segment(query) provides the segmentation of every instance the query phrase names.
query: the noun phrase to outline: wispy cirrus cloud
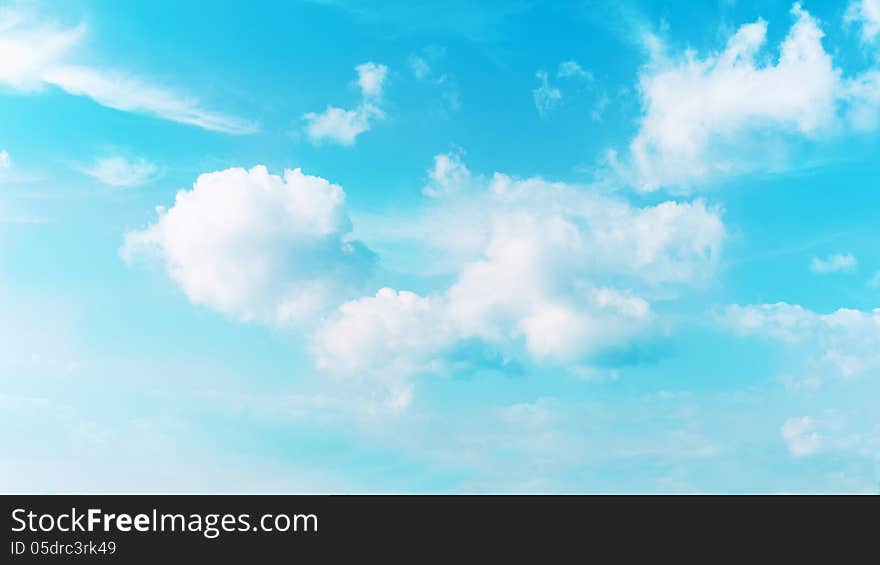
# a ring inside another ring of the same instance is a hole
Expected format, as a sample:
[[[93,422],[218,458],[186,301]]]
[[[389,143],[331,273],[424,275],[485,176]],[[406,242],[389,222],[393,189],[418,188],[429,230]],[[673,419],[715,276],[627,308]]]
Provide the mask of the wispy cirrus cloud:
[[[415,53],[411,53],[408,59],[408,64],[415,79],[421,82],[430,84],[441,91],[439,102],[441,111],[454,111],[461,108],[461,96],[455,75],[449,72],[443,72],[436,70],[446,55],[446,49],[436,45],[430,45]]]
[[[856,258],[850,253],[836,253],[825,258],[815,257],[810,261],[810,270],[816,274],[827,274],[843,272],[852,272],[856,270],[858,264]]]
[[[535,73],[540,85],[532,91],[535,105],[540,115],[544,115],[561,103],[563,96],[562,90],[555,84],[551,82],[551,75],[543,69]],[[585,69],[576,60],[566,60],[559,64],[555,77],[557,81],[574,80],[582,82],[593,82],[593,76],[591,72]]]
[[[120,156],[112,156],[98,159],[89,165],[76,167],[81,172],[92,177],[105,184],[117,187],[133,187],[149,183],[158,176],[159,169],[156,164],[142,157],[131,159]]]
[[[0,63],[0,84],[14,91],[27,93],[39,91],[48,86],[57,87],[73,95],[88,97],[100,105],[122,111],[152,115],[167,120],[230,134],[248,134],[258,130],[255,123],[226,114],[206,109],[192,97],[153,83],[148,80],[123,71],[98,68],[78,60],[76,50],[87,34],[87,27],[82,24],[72,27],[62,27],[53,22],[42,22],[32,15],[10,10],[0,12],[0,52],[5,53]]]

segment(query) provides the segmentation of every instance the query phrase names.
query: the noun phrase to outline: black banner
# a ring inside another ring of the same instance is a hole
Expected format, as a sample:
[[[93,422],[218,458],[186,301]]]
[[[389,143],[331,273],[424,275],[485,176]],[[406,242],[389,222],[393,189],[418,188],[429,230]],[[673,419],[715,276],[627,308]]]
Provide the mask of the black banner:
[[[838,561],[844,555],[876,555],[880,501],[877,497],[561,496],[280,496],[183,495],[27,496],[2,496],[4,534],[2,563],[63,562],[96,563],[125,563],[192,562],[289,563],[303,557],[331,563],[346,556],[377,562],[468,561],[477,554],[549,562],[587,561],[599,555],[613,555],[612,562],[632,557],[653,558],[693,555],[714,559],[722,555],[759,559],[770,547],[789,555],[823,556]]]

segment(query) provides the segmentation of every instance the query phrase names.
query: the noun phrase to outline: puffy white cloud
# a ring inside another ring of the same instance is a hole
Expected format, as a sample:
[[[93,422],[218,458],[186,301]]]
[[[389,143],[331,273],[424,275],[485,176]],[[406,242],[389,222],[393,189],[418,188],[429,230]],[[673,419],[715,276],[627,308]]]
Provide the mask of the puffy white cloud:
[[[131,187],[143,185],[155,179],[159,168],[153,163],[143,158],[129,159],[118,156],[97,159],[91,166],[78,168],[82,172],[93,177],[105,184],[118,187]]]
[[[160,208],[158,220],[146,229],[127,233],[122,255],[129,260],[143,254],[156,256],[163,262],[169,275],[183,290],[192,302],[205,305],[239,320],[284,325],[309,321],[360,287],[374,263],[374,256],[364,245],[349,238],[350,222],[344,210],[344,191],[322,178],[303,174],[300,169],[285,170],[283,176],[271,175],[263,165],[248,170],[237,168],[200,175],[192,189],[178,192],[173,206],[167,210]]]
[[[857,266],[857,260],[852,254],[848,253],[843,254],[839,253],[830,256],[824,259],[817,257],[812,258],[810,265],[810,269],[813,273],[820,274],[827,274],[841,272],[851,272],[855,270]]]
[[[26,14],[8,10],[0,14],[0,52],[4,53],[0,66],[0,84],[24,92],[38,91],[47,85],[56,86],[71,94],[85,96],[104,106],[124,111],[151,114],[168,120],[226,133],[242,134],[256,132],[256,125],[224,114],[206,110],[191,98],[118,71],[109,71],[75,63],[75,49],[86,35],[86,27],[82,25],[65,29],[52,24],[39,24]]]
[[[519,358],[528,363],[562,365],[585,362],[606,351],[622,347],[652,331],[656,317],[648,298],[657,285],[699,284],[714,272],[725,233],[718,211],[701,202],[670,202],[639,208],[586,187],[550,182],[539,178],[517,179],[498,173],[489,179],[472,173],[461,160],[460,152],[437,156],[425,192],[432,197],[426,216],[411,220],[422,225],[439,226],[443,234],[429,233],[424,245],[450,246],[457,265],[450,287],[424,296],[384,288],[378,295],[345,304],[314,335],[320,366],[331,372],[366,375],[380,374],[401,381],[415,374],[448,369],[443,354],[459,345],[477,340],[502,353],[505,358]]]
[[[305,131],[311,142],[316,143],[326,140],[343,145],[353,145],[359,135],[371,129],[375,121],[383,119],[385,115],[379,106],[388,71],[385,65],[368,62],[355,67],[358,74],[357,83],[362,93],[362,101],[356,108],[349,110],[329,105],[322,113],[310,112],[303,115],[302,119],[306,122]]]
[[[815,313],[800,306],[781,303],[742,306],[736,305],[728,306],[721,316],[722,323],[739,335],[750,335],[781,340],[802,351],[806,364],[805,371],[818,371],[830,377],[853,377],[876,373],[880,366],[880,308],[869,311],[842,308],[828,314]]]
[[[453,152],[445,154],[439,154],[434,157],[434,166],[428,173],[430,182],[423,189],[423,193],[429,196],[437,198],[461,193],[475,187],[472,181],[473,177],[470,171],[462,160],[460,152]]]
[[[722,52],[701,58],[689,50],[682,59],[657,58],[640,75],[640,88],[645,112],[639,130],[630,147],[636,173],[635,184],[645,191],[668,185],[682,187],[722,174],[745,170],[769,150],[761,146],[760,132],[814,137],[834,126],[837,100],[844,95],[840,73],[822,44],[823,33],[811,15],[795,3],[792,11],[795,21],[779,48],[778,59],[763,65],[761,51],[766,41],[767,25],[763,20],[741,26],[730,39]]]
[[[449,285],[424,295],[384,288],[374,295],[356,299],[373,265],[374,255],[352,237],[341,187],[294,169],[276,177],[260,165],[250,170],[232,169],[201,175],[191,190],[180,190],[172,207],[159,210],[159,219],[145,229],[128,233],[122,252],[128,260],[141,255],[156,256],[190,300],[240,320],[277,325],[302,324],[309,330],[316,366],[323,372],[373,382],[387,389],[385,404],[399,410],[412,398],[412,376],[455,368],[456,354],[474,342],[487,346],[505,358],[540,365],[587,367],[594,356],[626,346],[656,330],[651,295],[669,296],[675,285],[699,285],[714,273],[725,232],[719,213],[699,200],[638,207],[593,189],[535,178],[517,179],[498,173],[489,178],[471,173],[457,153],[438,156],[430,173],[428,215],[433,215],[442,232],[422,241],[423,246],[452,245],[457,267]],[[451,234],[465,243],[449,242],[444,234]]]
[[[860,25],[861,36],[864,42],[871,43],[875,41],[880,33],[880,0],[852,0],[845,14],[845,21]]]
[[[787,447],[792,454],[799,457],[813,455],[819,452],[823,447],[826,439],[818,430],[819,426],[818,422],[808,417],[801,417],[797,418],[791,418],[785,421],[781,429],[781,433]]]
[[[377,64],[373,62],[367,62],[354,67],[358,74],[358,84],[361,90],[362,94],[365,98],[377,98],[381,97],[385,83],[387,79],[388,67],[382,64]]]
[[[374,120],[384,117],[384,113],[377,107],[367,104],[362,104],[352,111],[330,106],[322,113],[307,113],[302,118],[307,122],[306,133],[312,141],[330,140],[343,145],[353,145],[358,135],[371,129]]]
[[[0,169],[7,169],[11,168],[12,164],[11,158],[7,150],[0,150]]]
[[[442,350],[453,343],[454,336],[449,319],[445,316],[443,300],[438,297],[423,297],[411,292],[383,288],[374,295],[344,303],[313,334],[313,351],[318,369],[350,378],[366,378],[387,384],[396,407],[404,407],[411,397],[411,386],[405,379],[412,375],[427,372],[438,367]]]

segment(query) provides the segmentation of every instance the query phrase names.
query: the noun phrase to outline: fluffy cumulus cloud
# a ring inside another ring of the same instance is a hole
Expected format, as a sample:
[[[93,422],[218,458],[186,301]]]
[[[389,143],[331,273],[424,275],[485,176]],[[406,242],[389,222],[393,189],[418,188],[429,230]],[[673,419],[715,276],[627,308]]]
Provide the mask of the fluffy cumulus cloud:
[[[728,306],[720,317],[724,325],[739,335],[760,337],[784,342],[805,361],[801,370],[806,374],[814,374],[816,379],[829,378],[852,378],[861,376],[876,375],[880,369],[880,308],[868,311],[842,308],[828,314],[820,314],[796,305],[781,303],[742,306],[738,305]]]
[[[365,99],[375,99],[381,97],[388,73],[388,69],[385,65],[369,62],[358,65],[355,69],[358,75],[357,83]]]
[[[386,386],[386,403],[393,409],[405,408],[411,399],[413,387],[408,378],[414,375],[438,370],[441,354],[455,339],[449,321],[443,312],[444,304],[440,297],[423,297],[411,292],[382,288],[375,295],[344,303],[313,334],[313,351],[317,368],[331,375],[368,379]]]
[[[639,132],[630,145],[639,188],[650,190],[666,185],[684,185],[746,166],[738,150],[741,134],[757,132],[760,128],[811,136],[832,126],[840,84],[840,74],[822,44],[823,34],[814,18],[796,4],[792,11],[795,21],[779,48],[778,57],[768,64],[762,64],[762,49],[766,41],[767,23],[761,20],[739,27],[722,52],[701,58],[689,50],[683,59],[661,57],[649,64],[640,77],[640,87],[645,111]]]
[[[874,67],[855,76],[845,76],[823,44],[824,34],[818,21],[796,3],[790,11],[795,21],[773,55],[766,49],[768,24],[762,20],[743,25],[729,38],[723,50],[701,57],[690,49],[681,56],[670,55],[661,43],[652,50],[652,59],[640,74],[639,85],[644,111],[638,133],[630,144],[631,170],[620,170],[637,187],[645,191],[666,187],[684,190],[733,174],[748,172],[757,168],[772,169],[784,167],[789,158],[789,142],[796,139],[820,140],[844,128],[871,129],[877,127],[880,102],[880,71]],[[857,14],[866,35],[870,34],[874,0],[856,3],[849,14]]]
[[[80,171],[107,185],[118,187],[134,187],[148,183],[155,179],[159,171],[157,165],[143,158],[130,159],[120,156],[115,156],[98,159],[89,166],[79,167]]]
[[[388,72],[387,66],[368,61],[355,67],[358,77],[356,83],[361,92],[362,100],[356,108],[349,110],[329,105],[322,113],[310,112],[303,116],[307,136],[313,143],[327,141],[343,145],[353,145],[359,135],[371,129],[375,121],[383,119],[385,115],[380,106]]]
[[[364,245],[349,238],[350,222],[344,210],[344,191],[322,178],[303,174],[300,169],[285,170],[282,176],[270,174],[264,166],[258,166],[248,170],[237,168],[200,175],[191,190],[181,190],[170,209],[159,208],[158,220],[143,230],[127,233],[122,253],[128,261],[142,255],[154,256],[163,263],[169,275],[183,290],[192,302],[210,307],[238,320],[281,325],[306,323],[360,287],[374,263],[374,256]]]
[[[329,371],[352,375],[378,374],[403,381],[418,373],[446,370],[445,353],[467,343],[483,343],[507,357],[541,365],[580,364],[603,352],[622,347],[654,330],[656,315],[647,296],[659,285],[699,284],[713,273],[725,234],[719,212],[700,202],[667,202],[641,209],[588,189],[536,178],[518,179],[497,173],[488,179],[470,172],[457,153],[436,157],[425,192],[433,197],[430,214],[441,214],[457,234],[450,246],[461,262],[450,286],[425,296],[390,289],[344,304],[313,336],[319,365]],[[426,245],[451,243],[445,240],[428,241]],[[454,224],[463,214],[467,223]]]
[[[251,133],[257,130],[255,124],[224,114],[207,110],[191,98],[124,72],[99,68],[85,64],[77,58],[77,48],[86,36],[87,30],[84,25],[64,28],[51,23],[42,23],[29,14],[7,9],[0,12],[0,52],[5,53],[0,63],[0,85],[21,92],[36,92],[49,85],[57,87],[71,94],[85,96],[104,106],[123,111],[151,114],[164,119],[212,130],[235,134]]]
[[[180,190],[171,208],[160,208],[157,222],[127,235],[122,251],[128,260],[141,256],[156,257],[192,302],[202,304],[238,320],[283,326],[297,324],[308,333],[317,369],[329,375],[376,384],[386,393],[385,404],[399,410],[412,398],[414,376],[482,366],[483,359],[468,354],[472,346],[506,362],[588,370],[596,356],[625,348],[661,330],[653,302],[674,299],[677,288],[699,286],[713,275],[725,235],[719,211],[700,200],[664,202],[640,208],[591,188],[535,178],[520,179],[497,173],[489,177],[470,172],[458,152],[437,156],[429,173],[425,209],[409,221],[440,225],[449,237],[428,237],[419,242],[423,252],[452,256],[450,282],[427,294],[389,288],[364,293],[375,255],[353,238],[341,187],[294,169],[277,177],[260,165],[250,170],[232,169],[201,175],[190,190]]]
[[[842,272],[853,272],[857,267],[857,259],[850,253],[837,253],[829,256],[823,259],[815,256],[810,263],[810,270],[816,274],[828,274]]]
[[[7,150],[0,150],[0,170],[7,169],[11,168],[12,163],[11,158]]]

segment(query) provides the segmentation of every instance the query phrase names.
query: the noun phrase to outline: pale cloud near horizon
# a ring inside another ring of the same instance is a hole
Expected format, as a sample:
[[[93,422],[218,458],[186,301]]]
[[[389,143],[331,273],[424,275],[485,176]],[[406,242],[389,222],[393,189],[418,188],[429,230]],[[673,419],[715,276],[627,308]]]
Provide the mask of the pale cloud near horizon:
[[[64,29],[53,22],[40,22],[29,14],[7,10],[0,13],[0,51],[6,54],[0,62],[0,83],[17,91],[27,93],[36,92],[48,86],[57,87],[73,95],[85,96],[106,107],[128,112],[148,114],[167,120],[230,134],[247,134],[257,131],[256,124],[225,114],[205,109],[192,98],[123,71],[96,68],[76,60],[76,50],[87,35],[87,27],[82,24]]]
[[[385,115],[380,106],[388,73],[388,67],[374,62],[366,62],[355,67],[358,77],[356,82],[361,92],[362,100],[354,109],[348,110],[330,105],[321,113],[311,112],[304,114],[301,118],[306,122],[305,131],[309,139],[314,143],[326,141],[348,146],[353,145],[359,135],[371,129],[375,121],[383,119]]]

